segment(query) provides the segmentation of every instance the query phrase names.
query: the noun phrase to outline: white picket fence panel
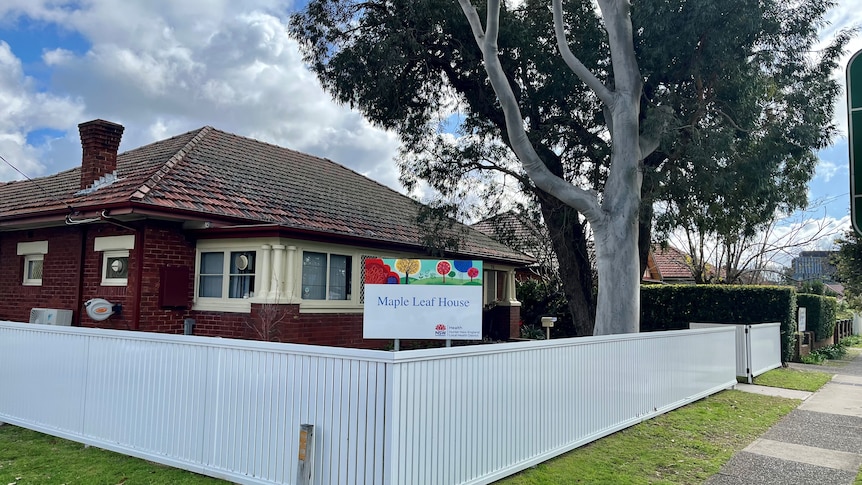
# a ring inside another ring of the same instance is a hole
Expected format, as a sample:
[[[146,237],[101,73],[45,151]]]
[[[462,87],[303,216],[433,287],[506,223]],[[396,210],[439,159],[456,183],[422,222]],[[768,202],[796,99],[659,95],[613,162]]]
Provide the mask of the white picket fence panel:
[[[243,484],[297,483],[300,424],[314,424],[313,475],[314,484],[487,484],[616,431],[735,385],[734,329],[724,328],[391,352],[0,322],[0,421]]]
[[[690,323],[690,329],[731,327],[735,328],[736,354],[736,376],[745,379],[748,383],[752,383],[754,377],[781,366],[781,345],[780,322],[751,324]]]

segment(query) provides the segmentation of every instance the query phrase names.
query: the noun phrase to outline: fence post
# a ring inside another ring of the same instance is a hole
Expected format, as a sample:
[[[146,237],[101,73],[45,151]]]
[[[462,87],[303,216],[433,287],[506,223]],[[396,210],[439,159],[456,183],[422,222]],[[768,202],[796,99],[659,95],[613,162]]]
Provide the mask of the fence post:
[[[298,476],[297,481],[298,485],[312,485],[314,438],[314,426],[310,424],[301,424],[300,427],[298,456]]]

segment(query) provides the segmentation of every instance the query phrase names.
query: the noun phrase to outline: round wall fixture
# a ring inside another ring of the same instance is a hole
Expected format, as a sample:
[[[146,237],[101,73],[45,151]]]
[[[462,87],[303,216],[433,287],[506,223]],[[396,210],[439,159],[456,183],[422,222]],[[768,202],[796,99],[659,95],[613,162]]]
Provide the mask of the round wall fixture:
[[[238,270],[243,271],[247,269],[249,265],[249,259],[247,255],[242,254],[235,257],[235,264]]]
[[[87,301],[84,305],[86,311],[89,317],[96,321],[102,321],[114,314],[114,305],[105,299],[99,298],[95,298]]]

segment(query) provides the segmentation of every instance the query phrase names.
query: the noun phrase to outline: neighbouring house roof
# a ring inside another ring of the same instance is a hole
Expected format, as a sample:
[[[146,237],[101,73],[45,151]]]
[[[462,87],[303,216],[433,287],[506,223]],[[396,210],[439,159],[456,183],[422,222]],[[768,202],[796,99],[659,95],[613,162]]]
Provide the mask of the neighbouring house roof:
[[[475,223],[471,227],[493,238],[525,253],[535,257],[540,250],[541,240],[548,238],[543,227],[539,227],[524,216],[513,211],[507,211]]]
[[[643,278],[651,281],[672,282],[694,282],[694,276],[687,262],[687,256],[684,252],[672,247],[662,247],[658,245],[654,245],[651,251],[648,265]]]
[[[95,190],[82,192],[80,186],[81,169],[77,168],[33,180],[0,183],[0,229],[20,227],[27,221],[56,219],[61,221],[73,210],[80,215],[108,209],[112,214],[135,213],[155,217],[163,216],[181,220],[211,220],[235,224],[270,224],[311,237],[337,236],[371,245],[378,243],[422,250],[421,229],[416,221],[420,205],[410,198],[332,161],[207,127],[118,154],[116,180],[95,185]],[[522,264],[531,263],[533,259],[463,225],[457,224],[454,229],[460,234],[460,244],[455,254]]]

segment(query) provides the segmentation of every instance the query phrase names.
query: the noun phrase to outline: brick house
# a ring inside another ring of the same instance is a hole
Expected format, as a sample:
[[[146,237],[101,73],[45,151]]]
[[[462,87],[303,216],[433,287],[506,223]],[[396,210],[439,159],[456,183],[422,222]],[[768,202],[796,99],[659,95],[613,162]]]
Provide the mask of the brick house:
[[[421,206],[413,200],[331,161],[206,127],[118,154],[123,126],[99,119],[79,125],[83,151],[81,167],[38,179],[0,184],[0,320],[27,321],[32,308],[72,309],[72,325],[183,334],[185,320],[194,319],[194,335],[268,339],[260,330],[271,323],[279,341],[339,346],[378,348],[387,342],[362,340],[362,273],[366,257],[428,258],[423,229],[417,219]],[[482,260],[494,288],[485,290],[484,334],[504,338],[518,335],[519,305],[514,296],[514,270],[533,260],[469,228],[456,224],[447,230],[458,239],[457,249],[445,251],[445,258]],[[85,301],[104,298],[116,312],[103,320],[92,319],[84,309]]]

